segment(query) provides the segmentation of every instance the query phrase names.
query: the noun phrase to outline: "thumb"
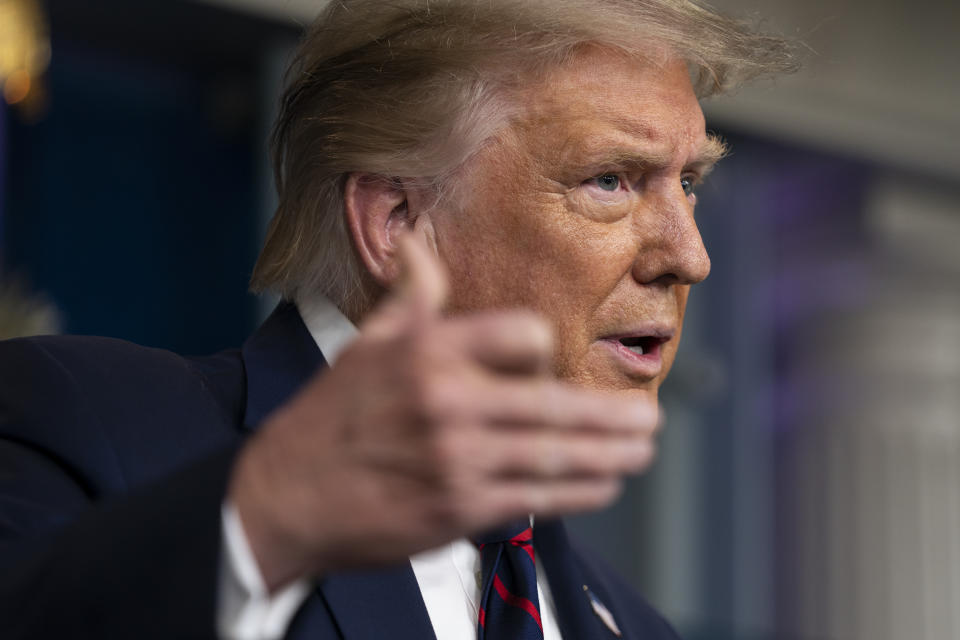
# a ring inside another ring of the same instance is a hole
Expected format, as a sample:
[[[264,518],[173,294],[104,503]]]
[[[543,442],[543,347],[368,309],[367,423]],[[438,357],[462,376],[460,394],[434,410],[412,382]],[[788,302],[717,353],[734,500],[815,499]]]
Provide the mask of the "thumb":
[[[366,335],[394,335],[400,327],[424,324],[440,313],[447,299],[448,287],[446,272],[436,255],[427,245],[423,237],[413,233],[406,233],[398,239],[398,254],[401,273],[392,292],[366,320],[362,328]]]
[[[394,297],[419,319],[425,319],[440,313],[446,301],[448,292],[448,282],[446,273],[436,254],[427,245],[424,237],[411,233],[407,233],[399,238],[399,253],[401,273],[398,285],[395,290]]]

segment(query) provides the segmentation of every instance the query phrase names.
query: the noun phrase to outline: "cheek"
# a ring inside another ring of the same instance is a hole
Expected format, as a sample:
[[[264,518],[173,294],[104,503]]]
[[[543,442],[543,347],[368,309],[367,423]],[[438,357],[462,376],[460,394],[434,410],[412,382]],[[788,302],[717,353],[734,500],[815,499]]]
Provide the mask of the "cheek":
[[[685,308],[688,298],[690,290],[690,285],[675,286],[675,296],[678,314],[677,332],[664,351],[664,370],[658,381],[662,382],[670,370],[675,359],[682,335],[683,322],[685,314]]]
[[[436,225],[438,249],[449,273],[451,288],[449,305],[451,310],[460,312],[524,306],[540,278],[540,261],[536,257],[542,250],[537,245],[537,235],[523,224],[519,214],[494,201],[490,202],[476,202],[467,210],[447,214],[443,223]]]
[[[676,285],[674,294],[676,301],[676,307],[678,311],[678,332],[682,330],[682,326],[685,315],[685,310],[690,291],[690,285]]]
[[[587,325],[595,311],[629,272],[636,255],[635,239],[629,216],[624,215],[621,207],[602,207],[594,217],[563,194],[537,190],[528,185],[531,172],[528,167],[508,167],[503,162],[488,174],[489,166],[477,172],[475,194],[463,211],[444,212],[436,221],[438,244],[451,276],[451,311],[524,307],[540,313],[552,321],[561,337],[575,342],[592,329]],[[517,175],[527,176],[527,183],[517,184]]]
[[[606,224],[613,224],[626,218],[636,206],[636,198],[630,194],[606,193],[596,187],[584,186],[573,190],[567,197],[569,209],[590,220]]]
[[[450,252],[443,257],[449,268],[451,279],[451,310],[460,312],[496,308],[527,308],[543,315],[555,326],[560,343],[579,350],[596,312],[629,272],[635,253],[628,239],[608,225],[581,220],[564,219],[565,211],[536,204],[489,210],[486,219],[458,223],[442,247]],[[496,216],[496,224],[488,224]]]

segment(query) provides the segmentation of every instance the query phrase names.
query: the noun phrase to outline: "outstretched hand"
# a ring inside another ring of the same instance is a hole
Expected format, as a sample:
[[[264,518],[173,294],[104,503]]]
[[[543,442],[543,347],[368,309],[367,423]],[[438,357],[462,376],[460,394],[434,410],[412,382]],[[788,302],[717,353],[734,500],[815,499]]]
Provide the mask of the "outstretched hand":
[[[448,284],[441,266],[430,250],[412,236],[402,238],[401,256],[404,272],[399,287],[363,321],[358,338],[341,354],[335,368],[318,373],[298,394],[269,417],[241,453],[232,478],[229,497],[237,509],[264,578],[271,590],[301,576],[401,562],[412,554],[531,513],[553,516],[603,507],[618,494],[624,474],[640,472],[652,458],[659,409],[651,401],[576,388],[553,379],[550,366],[553,349],[551,328],[528,311],[493,312],[449,318],[442,314]]]

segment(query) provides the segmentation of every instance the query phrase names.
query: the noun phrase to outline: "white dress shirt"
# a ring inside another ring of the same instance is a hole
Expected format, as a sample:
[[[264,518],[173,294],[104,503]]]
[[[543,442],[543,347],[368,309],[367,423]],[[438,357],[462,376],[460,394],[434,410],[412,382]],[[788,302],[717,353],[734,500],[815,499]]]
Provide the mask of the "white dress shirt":
[[[274,640],[282,637],[300,605],[310,592],[313,582],[304,578],[271,595],[267,590],[235,509],[228,502],[222,509],[223,560],[221,566],[217,621],[218,635],[225,640]],[[443,546],[414,555],[410,559],[430,620],[438,640],[475,640],[479,606],[481,571],[480,553],[469,540],[461,538]],[[297,303],[301,318],[331,368],[342,350],[357,334],[357,330],[330,300],[321,297]],[[553,599],[542,565],[538,558],[536,567],[539,601],[545,640],[561,640]]]

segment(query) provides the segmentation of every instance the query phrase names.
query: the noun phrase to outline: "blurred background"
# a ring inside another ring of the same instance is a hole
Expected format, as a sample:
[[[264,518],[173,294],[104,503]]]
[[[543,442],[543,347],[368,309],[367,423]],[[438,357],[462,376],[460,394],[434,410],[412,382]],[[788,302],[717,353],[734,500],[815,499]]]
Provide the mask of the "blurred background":
[[[960,638],[960,78],[960,2],[716,0],[714,6],[733,14],[761,18],[768,28],[803,41],[804,70],[704,104],[710,128],[727,138],[734,150],[701,189],[698,216],[713,263],[712,275],[692,295],[683,347],[663,398],[669,418],[654,471],[630,482],[623,499],[611,510],[573,520],[572,527],[642,590],[690,640],[939,640]],[[0,337],[57,331],[109,335],[190,354],[239,345],[274,303],[249,296],[245,287],[274,201],[266,142],[286,59],[321,3],[316,0],[0,0]]]

